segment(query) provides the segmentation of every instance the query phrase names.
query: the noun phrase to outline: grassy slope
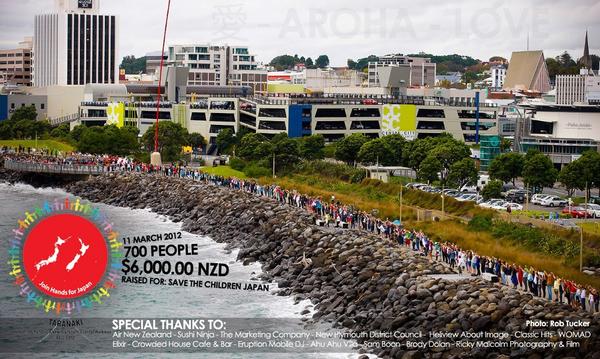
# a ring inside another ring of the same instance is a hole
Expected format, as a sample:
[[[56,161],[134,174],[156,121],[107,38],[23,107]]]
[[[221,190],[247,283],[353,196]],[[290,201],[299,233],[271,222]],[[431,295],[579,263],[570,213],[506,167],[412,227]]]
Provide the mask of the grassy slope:
[[[201,167],[200,170],[207,173],[221,176],[226,177],[235,177],[241,179],[246,179],[247,177],[243,172],[239,171],[233,169],[228,166],[216,166],[218,167],[204,166],[206,167]]]
[[[54,140],[0,140],[0,148],[5,146],[10,147],[16,147],[20,146],[34,148],[32,147],[42,148],[46,148],[52,150],[57,150],[65,152],[71,152],[75,150],[74,147],[66,143]],[[35,145],[37,141],[37,146]]]

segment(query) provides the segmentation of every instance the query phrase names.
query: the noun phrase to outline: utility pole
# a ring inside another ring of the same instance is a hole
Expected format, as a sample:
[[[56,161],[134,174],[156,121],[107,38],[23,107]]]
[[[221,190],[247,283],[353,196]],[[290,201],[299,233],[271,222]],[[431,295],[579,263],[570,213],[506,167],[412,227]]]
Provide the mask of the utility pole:
[[[581,225],[580,228],[580,272],[583,272],[583,225]],[[588,203],[588,183],[586,180],[585,195],[585,208],[584,221],[587,217]]]
[[[445,217],[445,202],[444,189],[444,185],[442,188],[441,199],[442,197],[442,221]]]
[[[276,166],[275,157],[275,153],[273,153],[273,157],[272,170],[272,177],[275,178],[275,170]]]

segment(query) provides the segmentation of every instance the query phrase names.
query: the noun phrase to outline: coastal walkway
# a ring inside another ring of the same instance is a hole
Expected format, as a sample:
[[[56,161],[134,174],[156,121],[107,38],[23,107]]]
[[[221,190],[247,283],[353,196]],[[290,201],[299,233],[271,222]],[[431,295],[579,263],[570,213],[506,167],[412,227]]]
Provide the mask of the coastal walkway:
[[[90,175],[99,175],[105,173],[105,166],[95,165],[67,164],[63,164],[24,162],[7,159],[3,162],[6,169],[20,172],[41,173],[71,175],[83,176]]]

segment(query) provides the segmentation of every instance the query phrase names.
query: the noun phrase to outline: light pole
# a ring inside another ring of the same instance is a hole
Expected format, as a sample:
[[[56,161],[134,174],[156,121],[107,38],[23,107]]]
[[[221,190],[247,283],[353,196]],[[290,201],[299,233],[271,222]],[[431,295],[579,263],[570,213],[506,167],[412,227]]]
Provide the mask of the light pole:
[[[582,225],[578,228],[580,228],[580,272],[583,272],[583,222]],[[587,193],[588,195],[588,182],[586,181],[585,193],[584,196],[585,200],[585,204],[584,221],[587,217],[588,203],[587,204],[588,200]]]
[[[445,216],[445,202],[444,189],[444,185],[442,188],[441,199],[442,197],[442,220],[444,220]]]

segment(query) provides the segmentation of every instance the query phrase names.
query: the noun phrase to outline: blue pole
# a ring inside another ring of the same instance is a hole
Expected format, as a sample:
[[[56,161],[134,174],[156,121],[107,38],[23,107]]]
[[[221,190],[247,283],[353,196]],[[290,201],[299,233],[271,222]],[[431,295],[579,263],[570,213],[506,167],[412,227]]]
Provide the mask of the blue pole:
[[[480,121],[479,102],[479,92],[478,90],[475,94],[475,98],[476,116],[476,129],[475,140],[476,144],[479,144],[479,137]]]

